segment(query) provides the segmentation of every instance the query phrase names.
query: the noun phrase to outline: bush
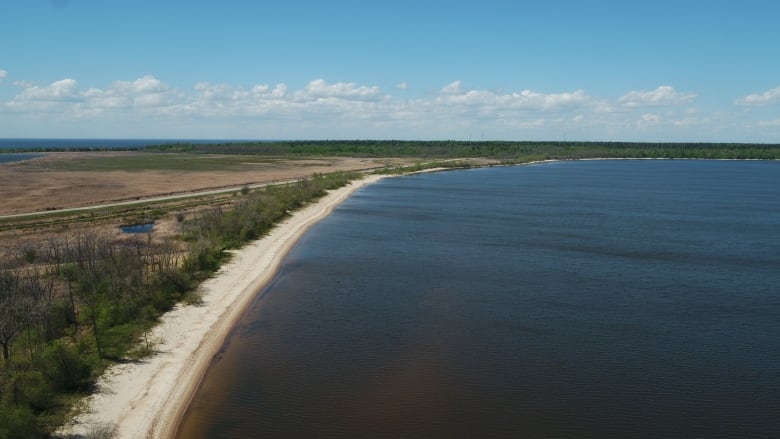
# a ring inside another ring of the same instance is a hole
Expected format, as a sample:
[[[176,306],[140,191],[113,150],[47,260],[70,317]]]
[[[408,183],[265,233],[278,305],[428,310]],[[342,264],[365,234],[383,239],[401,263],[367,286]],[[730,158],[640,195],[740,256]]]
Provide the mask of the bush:
[[[34,412],[40,413],[56,407],[56,391],[41,372],[36,370],[25,370],[16,372],[9,381],[5,388],[4,396],[6,405],[22,407],[28,407]]]
[[[67,303],[63,301],[55,302],[51,308],[50,317],[48,321],[46,337],[46,341],[51,341],[59,338],[69,333],[69,331],[75,321],[76,317]]]
[[[142,322],[133,322],[108,327],[103,332],[103,336],[105,341],[104,346],[104,355],[106,358],[117,359],[125,358],[127,353],[140,337],[145,328]]]
[[[191,280],[184,272],[178,269],[173,268],[171,269],[167,269],[159,272],[154,280],[154,285],[153,290],[157,290],[172,295],[180,296],[191,288]]]
[[[221,249],[214,248],[203,242],[199,242],[189,255],[186,256],[183,264],[185,272],[191,274],[196,274],[200,272],[210,273],[217,269],[219,265],[219,256],[221,253]]]
[[[44,357],[44,373],[49,382],[55,389],[67,392],[87,390],[91,385],[92,367],[86,360],[87,356],[84,352],[80,352],[77,347],[68,345],[60,339],[52,343],[46,350]]]
[[[0,439],[33,439],[46,437],[39,424],[36,417],[31,410],[25,407],[0,406]]]

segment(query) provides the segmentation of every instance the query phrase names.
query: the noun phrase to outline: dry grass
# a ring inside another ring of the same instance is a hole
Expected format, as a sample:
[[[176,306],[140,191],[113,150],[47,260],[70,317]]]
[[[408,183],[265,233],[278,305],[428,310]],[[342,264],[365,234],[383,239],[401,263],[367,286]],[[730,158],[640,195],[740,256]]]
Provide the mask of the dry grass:
[[[0,216],[87,206],[173,194],[183,194],[211,189],[265,183],[310,176],[314,173],[359,170],[382,166],[387,160],[336,157],[297,159],[227,156],[157,155],[163,163],[155,162],[144,168],[143,161],[153,160],[155,156],[149,154],[139,157],[137,152],[61,152],[21,162],[0,164]],[[85,231],[99,231],[116,235],[117,239],[124,238],[119,229],[120,225],[144,219],[154,220],[155,226],[151,239],[163,240],[176,235],[181,231],[177,216],[191,217],[201,210],[220,205],[228,208],[234,200],[230,193],[187,201],[175,201],[158,203],[153,206],[130,206],[126,208],[75,213],[46,219],[3,221],[0,231],[0,260],[18,257],[21,248],[31,245],[41,248],[49,239],[76,236]],[[207,160],[210,165],[192,167],[177,165],[177,160]],[[390,160],[392,164],[408,164],[412,160]],[[129,169],[116,169],[125,163]]]
[[[189,154],[171,155],[157,155],[157,162],[152,154],[141,155],[149,166],[144,167],[136,152],[67,152],[48,154],[44,157],[0,165],[0,215],[7,215],[73,207],[80,207],[103,203],[217,188],[275,181],[343,170],[357,170],[381,166],[382,162],[366,159],[334,157],[294,160],[277,158],[270,160],[253,157],[219,156],[207,156],[203,158]],[[207,160],[208,166],[187,167],[179,164],[195,160]]]

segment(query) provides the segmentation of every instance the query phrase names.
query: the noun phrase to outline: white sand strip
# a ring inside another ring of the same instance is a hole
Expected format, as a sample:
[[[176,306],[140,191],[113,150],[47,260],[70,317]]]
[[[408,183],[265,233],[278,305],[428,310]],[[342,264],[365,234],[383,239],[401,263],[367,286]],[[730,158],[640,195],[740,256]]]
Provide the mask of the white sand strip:
[[[235,252],[231,261],[223,266],[216,275],[201,285],[202,305],[179,305],[163,316],[159,325],[153,329],[149,339],[157,342],[155,349],[160,352],[139,363],[114,365],[98,381],[99,392],[87,399],[87,411],[64,427],[60,434],[86,434],[98,426],[115,426],[118,438],[164,438],[173,436],[178,423],[213,357],[246,307],[264,285],[272,279],[286,254],[311,225],[324,218],[338,205],[357,189],[380,178],[372,175],[331,192],[320,200],[305,207],[272,229],[268,235]]]

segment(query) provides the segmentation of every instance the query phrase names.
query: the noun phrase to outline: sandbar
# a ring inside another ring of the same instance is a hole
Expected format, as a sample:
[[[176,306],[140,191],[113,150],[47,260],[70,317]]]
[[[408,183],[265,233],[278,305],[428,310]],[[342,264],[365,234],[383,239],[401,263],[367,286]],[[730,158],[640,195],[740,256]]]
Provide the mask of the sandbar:
[[[314,224],[325,217],[356,190],[382,177],[370,175],[330,192],[325,196],[297,211],[276,226],[264,237],[234,251],[231,260],[220,268],[216,275],[199,286],[202,302],[196,305],[180,304],[161,318],[161,322],[152,330],[149,339],[155,342],[155,354],[141,361],[111,366],[98,381],[96,393],[87,398],[84,413],[74,418],[57,433],[63,435],[85,435],[99,427],[114,427],[117,438],[169,438],[175,435],[179,422],[213,358],[223,344],[227,335],[255,296],[274,276],[287,253],[301,236]]]

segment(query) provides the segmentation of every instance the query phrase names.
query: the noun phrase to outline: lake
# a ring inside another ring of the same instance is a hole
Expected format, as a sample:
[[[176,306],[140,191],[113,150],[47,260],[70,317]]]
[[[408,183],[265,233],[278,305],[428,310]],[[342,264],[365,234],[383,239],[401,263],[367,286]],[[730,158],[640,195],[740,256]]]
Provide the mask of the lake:
[[[384,179],[359,191],[300,239],[275,278],[248,308],[209,370],[184,419],[181,437],[235,438],[274,437],[444,437],[773,437],[780,431],[780,162],[748,161],[612,160],[564,162],[443,172]]]

